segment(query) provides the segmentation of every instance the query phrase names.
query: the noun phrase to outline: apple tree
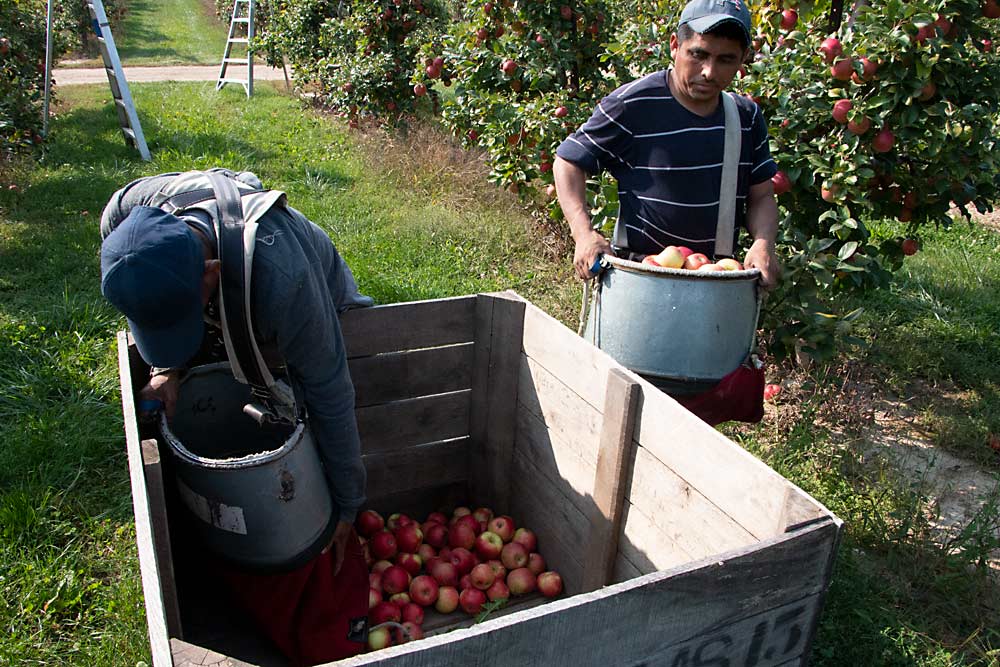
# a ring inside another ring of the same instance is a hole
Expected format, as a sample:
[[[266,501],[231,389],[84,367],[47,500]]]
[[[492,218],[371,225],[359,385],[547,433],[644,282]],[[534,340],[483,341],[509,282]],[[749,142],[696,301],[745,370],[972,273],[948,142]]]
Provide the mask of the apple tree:
[[[42,120],[42,100],[44,93],[45,4],[38,1],[15,0],[0,4],[0,162],[7,160],[14,154],[28,150],[42,142],[41,132]]]

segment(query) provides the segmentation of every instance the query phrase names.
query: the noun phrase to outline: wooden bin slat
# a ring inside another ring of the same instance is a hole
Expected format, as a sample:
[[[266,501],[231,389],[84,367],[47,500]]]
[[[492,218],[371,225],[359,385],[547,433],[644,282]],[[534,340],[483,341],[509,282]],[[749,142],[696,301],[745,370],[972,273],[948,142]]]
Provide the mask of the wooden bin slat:
[[[369,492],[364,506],[374,510],[387,517],[392,513],[404,510],[413,519],[422,521],[430,513],[436,511],[448,511],[461,504],[467,502],[469,492],[467,479],[459,482],[415,488],[407,491],[376,495]]]
[[[465,436],[459,439],[408,447],[397,451],[364,455],[363,459],[367,474],[367,495],[375,498],[417,489],[463,482],[468,479],[469,437]]]
[[[647,573],[642,572],[623,554],[620,548],[616,554],[613,571],[612,583],[620,583],[640,576]]]
[[[692,664],[695,656],[730,655],[723,650],[733,646],[757,646],[762,659],[758,664],[776,666],[799,658],[808,647],[808,632],[820,607],[831,545],[836,541],[840,525],[831,520],[742,549],[577,596],[556,600],[544,606],[485,622],[477,626],[336,663],[345,667],[380,665],[387,667],[420,667],[487,664],[509,665],[604,665],[673,664],[668,662],[647,663],[648,656],[686,650]],[[787,577],[791,570],[802,576]]]
[[[357,422],[364,455],[401,450],[411,446],[469,435],[469,406],[470,389],[444,394],[421,397],[356,409]]]
[[[470,342],[474,339],[476,296],[463,296],[452,298],[440,299],[349,310],[340,314],[339,318],[349,358],[353,358],[377,354]]]
[[[353,359],[349,363],[351,376],[355,389],[357,408],[428,395],[438,394],[470,388],[474,348],[473,343],[463,343],[448,346],[381,354]]]
[[[622,524],[622,533],[619,539],[619,552],[643,574],[671,568],[696,560],[682,545],[662,532],[656,522],[643,512],[638,510],[632,503],[627,503]]]

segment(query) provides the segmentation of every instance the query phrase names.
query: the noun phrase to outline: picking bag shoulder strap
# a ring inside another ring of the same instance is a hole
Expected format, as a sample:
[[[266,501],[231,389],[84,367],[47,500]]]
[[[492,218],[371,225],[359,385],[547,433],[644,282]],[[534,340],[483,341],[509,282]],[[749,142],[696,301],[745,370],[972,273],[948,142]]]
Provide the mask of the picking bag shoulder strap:
[[[742,145],[741,126],[737,104],[731,93],[724,92],[722,96],[725,119],[725,141],[720,192],[719,209],[715,240],[715,257],[732,257],[737,202],[738,163]]]

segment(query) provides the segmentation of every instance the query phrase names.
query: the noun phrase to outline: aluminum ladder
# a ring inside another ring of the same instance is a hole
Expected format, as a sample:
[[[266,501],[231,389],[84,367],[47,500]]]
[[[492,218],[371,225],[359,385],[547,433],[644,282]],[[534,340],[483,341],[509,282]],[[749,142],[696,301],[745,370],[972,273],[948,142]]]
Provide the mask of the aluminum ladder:
[[[253,56],[250,45],[254,37],[254,0],[234,0],[231,21],[226,45],[217,82],[216,89],[220,90],[228,83],[237,83],[243,86],[249,99],[253,93]],[[226,75],[230,65],[240,65],[246,67],[246,79],[241,79]],[[233,57],[232,53],[234,44],[245,45],[246,57]],[[245,7],[245,13],[240,10]],[[241,31],[240,26],[245,26]]]
[[[135,105],[123,70],[114,39],[102,0],[87,0],[87,7],[92,20],[120,124],[126,143],[136,148],[143,160],[149,161],[151,158],[136,111]]]

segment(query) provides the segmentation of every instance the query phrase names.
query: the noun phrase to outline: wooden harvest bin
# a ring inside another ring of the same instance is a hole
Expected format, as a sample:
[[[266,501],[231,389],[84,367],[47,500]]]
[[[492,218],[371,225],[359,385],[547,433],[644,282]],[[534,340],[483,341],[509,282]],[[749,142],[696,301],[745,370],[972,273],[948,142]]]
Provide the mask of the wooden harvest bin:
[[[433,633],[428,638],[331,664],[350,666],[527,665],[799,665],[807,662],[842,525],[840,520],[804,492],[533,305],[510,292],[382,306],[344,313],[342,324],[357,392],[357,414],[368,475],[368,507],[420,515],[459,504],[486,505],[532,527],[550,567],[562,573],[567,594],[555,600],[515,604],[478,625]],[[123,332],[119,337],[122,392],[140,561],[154,666],[281,665],[281,658],[227,606],[221,593],[180,558],[185,538],[154,434],[138,430],[133,396],[148,371]]]

